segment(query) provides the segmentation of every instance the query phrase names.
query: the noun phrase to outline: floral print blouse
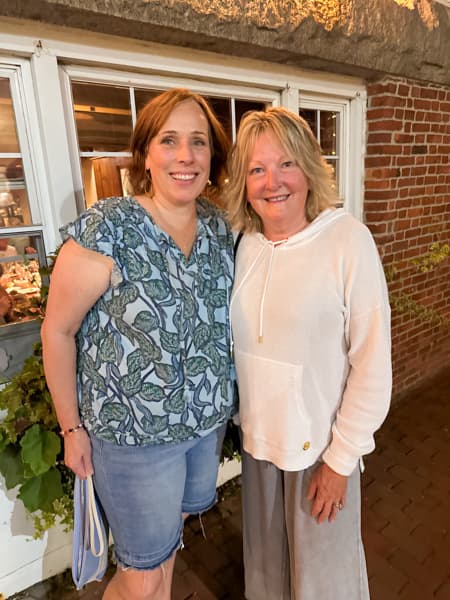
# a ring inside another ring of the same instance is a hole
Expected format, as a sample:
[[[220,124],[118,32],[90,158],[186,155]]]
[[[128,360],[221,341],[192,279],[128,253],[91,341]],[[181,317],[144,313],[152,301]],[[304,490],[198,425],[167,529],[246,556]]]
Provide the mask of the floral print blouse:
[[[114,264],[110,286],[85,317],[77,335],[77,368],[80,412],[87,428],[97,437],[123,445],[142,445],[179,442],[206,435],[225,422],[233,412],[232,362],[230,354],[229,300],[233,276],[233,241],[231,232],[221,211],[202,198],[197,201],[198,226],[196,242],[188,259],[169,236],[156,225],[147,211],[132,197],[113,197],[98,202],[60,230],[64,241],[71,237],[82,246],[113,258]]]

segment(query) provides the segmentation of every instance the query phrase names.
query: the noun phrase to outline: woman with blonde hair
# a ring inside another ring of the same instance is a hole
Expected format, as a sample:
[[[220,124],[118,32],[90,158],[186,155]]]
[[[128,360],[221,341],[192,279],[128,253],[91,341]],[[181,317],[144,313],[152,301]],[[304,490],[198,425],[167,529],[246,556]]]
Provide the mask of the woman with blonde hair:
[[[369,597],[366,569],[360,529],[360,470],[363,455],[374,450],[374,433],[386,417],[391,393],[390,312],[383,269],[369,229],[340,208],[331,171],[310,128],[301,117],[283,108],[270,108],[266,111],[248,113],[243,119],[229,161],[230,181],[227,188],[228,208],[232,226],[244,233],[237,251],[231,315],[240,403],[239,412],[243,444],[243,504],[245,587],[247,600],[365,600]]]

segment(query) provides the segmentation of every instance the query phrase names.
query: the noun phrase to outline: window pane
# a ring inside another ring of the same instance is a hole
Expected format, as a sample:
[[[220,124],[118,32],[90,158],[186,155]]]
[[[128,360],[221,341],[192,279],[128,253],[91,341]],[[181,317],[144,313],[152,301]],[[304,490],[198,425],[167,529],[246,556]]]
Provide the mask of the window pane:
[[[86,206],[89,207],[99,199],[114,196],[128,195],[128,190],[126,186],[124,169],[128,167],[129,161],[129,157],[100,157],[96,158],[81,158],[81,164]]]
[[[0,227],[12,227],[31,224],[32,222],[31,216],[25,184],[22,160],[19,158],[15,159],[7,158],[0,158]]]
[[[42,243],[40,234],[33,234],[29,236],[9,238],[0,238],[0,324],[4,325],[9,323],[34,319],[42,316],[41,305],[41,277],[39,272],[40,264],[39,257],[44,255]]]
[[[17,153],[20,151],[16,128],[15,119],[11,96],[9,79],[5,78],[0,78],[0,153]]]
[[[113,86],[72,82],[72,88],[75,118],[80,152],[91,152],[95,151],[104,152],[127,151],[132,130],[132,124],[130,104],[129,89]]]
[[[339,116],[336,112],[326,111],[320,111],[320,141],[322,149],[325,155],[336,155],[337,143],[337,121]]]
[[[327,159],[328,164],[330,164],[333,170],[334,175],[337,187],[338,190],[339,188],[339,161],[336,159]]]
[[[231,103],[230,99],[224,98],[218,98],[210,96],[205,96],[206,99],[216,115],[219,121],[224,128],[227,136],[231,142],[232,136],[231,109]]]
[[[301,109],[299,112],[300,116],[307,121],[307,122],[311,128],[312,131],[316,137],[317,139],[317,112],[319,111],[313,110]]]
[[[236,126],[237,130],[241,120],[245,113],[253,110],[260,111],[264,110],[266,106],[265,103],[252,101],[242,100],[235,100]]]
[[[153,98],[160,94],[162,92],[148,89],[135,89],[135,98],[136,114],[138,114],[141,109]]]

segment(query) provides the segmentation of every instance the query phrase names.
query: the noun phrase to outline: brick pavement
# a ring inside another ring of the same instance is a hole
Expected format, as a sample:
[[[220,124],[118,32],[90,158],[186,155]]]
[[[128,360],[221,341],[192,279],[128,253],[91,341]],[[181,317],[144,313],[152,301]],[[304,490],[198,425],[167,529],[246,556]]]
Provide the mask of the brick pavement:
[[[387,420],[377,436],[377,450],[366,459],[366,470],[362,478],[363,530],[372,600],[450,600],[450,368],[422,387],[410,393],[392,408]],[[240,492],[239,481],[225,486],[224,496],[214,509],[204,516],[205,539],[198,519],[187,520],[184,537],[185,548],[177,556],[174,579],[173,600],[238,600],[243,599]],[[106,582],[91,584],[79,593],[73,591],[69,575],[65,574],[36,586],[14,598],[25,600],[89,600],[100,599]]]

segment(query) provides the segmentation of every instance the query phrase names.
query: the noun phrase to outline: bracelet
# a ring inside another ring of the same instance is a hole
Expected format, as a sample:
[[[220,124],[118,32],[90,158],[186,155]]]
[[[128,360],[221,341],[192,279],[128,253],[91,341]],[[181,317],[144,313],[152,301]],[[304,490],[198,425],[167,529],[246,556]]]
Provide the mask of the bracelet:
[[[79,424],[72,428],[69,428],[65,430],[62,430],[58,433],[63,437],[64,437],[71,434],[81,430],[82,429],[84,429],[84,425],[81,421]]]

